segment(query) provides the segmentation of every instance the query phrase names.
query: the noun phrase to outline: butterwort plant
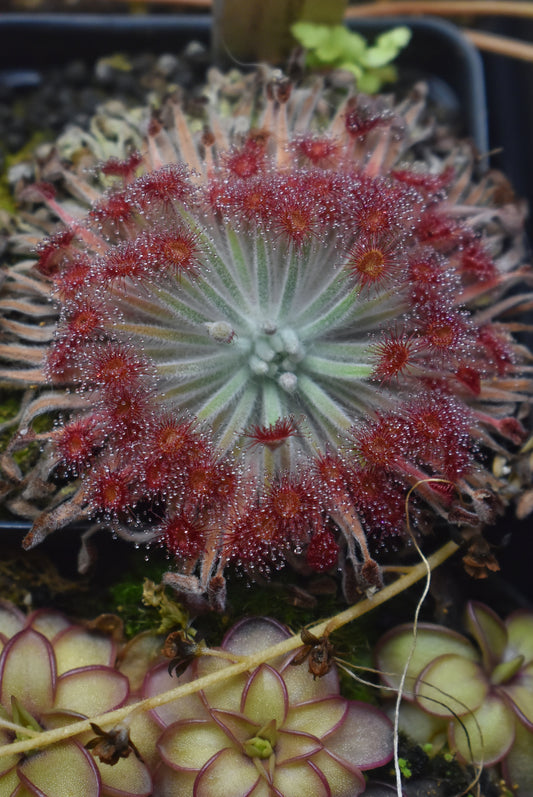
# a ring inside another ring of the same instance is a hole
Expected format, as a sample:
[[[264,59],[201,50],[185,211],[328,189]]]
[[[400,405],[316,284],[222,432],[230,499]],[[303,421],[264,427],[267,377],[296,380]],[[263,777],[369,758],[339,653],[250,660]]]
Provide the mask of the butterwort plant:
[[[371,705],[342,698],[339,693],[338,675],[334,666],[317,679],[302,663],[295,666],[294,653],[278,658],[153,711],[161,730],[157,746],[161,761],[154,775],[154,797],[170,795],[227,795],[230,782],[232,794],[254,797],[290,797],[305,793],[335,797],[358,795],[366,789],[362,771],[385,765],[392,758],[392,725],[384,714]],[[286,640],[291,634],[276,621],[257,617],[240,621],[225,636],[220,651],[221,659],[201,655],[179,678],[184,683],[221,670],[238,657],[246,656]],[[173,685],[166,663],[155,667],[144,681],[148,697],[167,690]]]
[[[420,743],[445,743],[464,761],[489,766],[502,761],[510,785],[521,795],[529,795],[531,783],[531,755],[533,751],[533,613],[526,610],[515,611],[503,622],[489,607],[477,602],[469,602],[466,608],[465,625],[472,639],[445,627],[426,623],[418,626],[413,656],[408,660],[414,641],[413,625],[402,625],[391,630],[379,641],[376,650],[377,664],[385,684],[394,689],[398,688],[401,673],[407,666],[405,697],[407,701],[400,715],[400,725]]]
[[[56,611],[42,609],[25,616],[13,605],[3,601],[0,606],[0,742],[2,746],[18,740],[36,737],[35,750],[29,755],[8,754],[0,759],[0,792],[7,795],[29,793],[55,797],[74,787],[88,797],[101,797],[120,794],[126,797],[148,797],[152,788],[151,776],[146,766],[136,755],[123,755],[111,766],[91,754],[86,746],[91,747],[90,736],[70,738],[40,751],[38,737],[46,731],[123,706],[129,700],[130,688],[128,678],[116,669],[117,646],[110,638],[91,632],[73,623]]]
[[[491,472],[492,454],[508,456],[525,438],[519,410],[531,397],[524,349],[513,338],[512,312],[524,303],[516,283],[531,277],[523,263],[522,209],[502,175],[489,173],[476,180],[472,145],[453,142],[429,119],[422,86],[398,105],[381,97],[325,95],[319,82],[298,89],[280,75],[268,79],[261,97],[255,76],[232,109],[217,100],[225,79],[210,88],[203,129],[174,98],[149,124],[141,151],[113,157],[88,172],[54,161],[55,186],[41,181],[25,190],[34,230],[14,243],[37,242],[37,256],[6,269],[2,305],[5,311],[2,380],[42,388],[18,413],[18,430],[3,459],[10,505],[35,519],[24,545],[30,548],[55,529],[87,518],[135,541],[162,545],[175,561],[165,580],[198,606],[224,607],[226,569],[232,565],[262,579],[287,564],[305,574],[341,572],[346,596],[381,586],[378,552],[405,539],[406,497],[417,488],[410,506],[413,529],[426,530],[437,521],[474,528],[492,520],[513,492]],[[13,455],[34,439],[44,447],[36,467],[24,474]],[[54,411],[60,418],[48,433],[32,427],[37,416]]]

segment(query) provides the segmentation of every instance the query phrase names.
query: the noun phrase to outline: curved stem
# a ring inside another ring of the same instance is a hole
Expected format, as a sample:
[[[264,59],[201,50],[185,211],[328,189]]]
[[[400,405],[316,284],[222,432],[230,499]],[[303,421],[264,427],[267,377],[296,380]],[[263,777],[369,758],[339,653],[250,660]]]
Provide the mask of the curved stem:
[[[345,14],[345,18],[374,17],[407,14],[422,14],[448,16],[448,15],[465,16],[477,15],[490,16],[533,17],[533,3],[522,0],[391,0],[387,2],[370,2],[348,8]]]
[[[0,746],[0,757],[26,752],[37,747],[41,749],[45,747],[91,730],[90,723],[111,726],[125,720],[132,712],[150,710],[201,690],[258,666],[268,660],[288,653],[303,645],[299,633],[275,645],[258,652],[224,668],[160,694],[101,715],[41,733],[35,738]],[[318,637],[331,632],[374,609],[402,592],[427,575],[428,569],[424,561],[412,567],[410,572],[365,600],[361,601],[342,612],[317,624],[310,629],[311,633]],[[458,545],[451,541],[443,546],[427,559],[430,569],[435,569],[458,550]]]

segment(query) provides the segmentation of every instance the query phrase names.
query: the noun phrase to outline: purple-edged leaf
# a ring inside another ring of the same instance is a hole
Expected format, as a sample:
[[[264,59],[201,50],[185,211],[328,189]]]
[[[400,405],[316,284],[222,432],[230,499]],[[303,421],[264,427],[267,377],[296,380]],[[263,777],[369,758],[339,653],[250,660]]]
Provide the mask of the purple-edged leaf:
[[[0,759],[0,777],[14,766],[16,765],[19,759],[19,755],[6,755]],[[0,746],[10,744],[12,741],[13,733],[4,728],[0,728]],[[0,706],[0,717],[5,715]],[[5,791],[3,792],[0,784],[0,794],[9,793]]]
[[[8,797],[14,793],[16,788],[20,784],[17,767],[13,765],[0,775],[0,794]]]
[[[186,771],[182,770],[178,771],[171,769],[164,764],[160,764],[153,773],[153,794],[159,797],[163,795],[179,795],[179,797],[193,797],[194,783],[198,773],[195,771]]]
[[[276,765],[279,766],[301,759],[308,759],[322,749],[322,744],[319,738],[311,734],[298,732],[288,732],[280,731],[277,740],[275,747],[276,759]]]
[[[471,643],[463,636],[455,632],[436,625],[428,624],[420,624],[417,631],[416,644],[407,672],[407,678],[405,684],[404,697],[412,699],[415,682],[420,674],[430,662],[439,656],[446,654],[455,654],[469,660],[476,661],[479,657]],[[397,627],[383,636],[378,643],[376,650],[376,664],[386,685],[398,688],[403,670],[410,653],[413,642],[413,626],[404,624]]]
[[[530,797],[533,793],[533,733],[520,723],[517,723],[514,743],[508,755],[503,763],[503,770],[507,781],[509,785],[514,785],[517,790],[512,793],[518,797]]]
[[[391,722],[382,712],[368,704],[356,701],[349,701],[346,716],[340,727],[322,740],[327,750],[336,758],[362,770],[377,767],[386,763],[391,759],[393,752],[393,731]]]
[[[399,727],[403,731],[415,741],[421,745],[428,743],[433,746],[433,751],[437,752],[447,744],[448,730],[449,721],[447,717],[439,717],[429,714],[424,711],[415,703],[407,701],[402,701],[400,708]]]
[[[533,613],[525,610],[520,610],[510,615],[507,619],[506,623],[508,639],[507,648],[505,652],[505,659],[509,659],[519,655],[523,655],[526,664],[533,661]]]
[[[54,699],[55,683],[56,679],[54,654],[50,642],[41,634],[28,627],[14,636],[6,645],[0,658],[0,676],[1,680],[0,701],[4,706],[10,706],[12,696],[16,697],[21,704],[33,715],[38,715],[51,707]]]
[[[488,695],[476,711],[461,718],[461,724],[456,720],[450,723],[449,740],[450,748],[456,752],[464,762],[489,766],[501,760],[508,752],[514,741],[516,721],[511,710],[502,699],[495,695]]]
[[[181,719],[209,717],[198,694],[191,694],[153,709],[150,713],[161,727],[166,727]],[[190,682],[194,676],[190,667],[178,678],[168,675],[168,663],[164,662],[151,670],[146,677],[143,689],[143,697],[151,697],[163,693],[176,687]]]
[[[211,713],[213,720],[219,725],[236,747],[240,747],[249,739],[255,736],[261,728],[258,724],[254,723],[239,713],[222,711],[214,709]]]
[[[62,709],[90,716],[94,716],[121,706],[127,699],[129,692],[129,685],[126,677],[117,671],[107,667],[95,666],[72,670],[57,679],[56,697],[54,705],[55,710]]]
[[[361,772],[357,767],[351,766],[347,766],[345,762],[341,762],[329,754],[326,749],[313,756],[313,763],[321,772],[330,786],[334,797],[356,797],[365,790],[365,779]]]
[[[54,649],[56,657],[57,671],[58,675],[77,668],[96,665],[113,666],[116,652],[116,645],[110,638],[90,633],[78,626],[70,626],[58,634],[54,640]]]
[[[153,791],[154,797],[164,797],[164,795],[179,795],[179,797],[193,797],[194,783],[198,774],[197,772],[186,772],[182,770],[177,771],[168,767],[161,763],[154,771],[152,778],[154,784]]]
[[[396,787],[392,785],[375,781],[369,781],[365,790],[365,797],[396,797],[398,793]],[[402,789],[402,797],[406,794]]]
[[[480,665],[475,662],[456,655],[449,654],[440,656],[429,664],[422,672],[415,686],[416,701],[421,708],[431,714],[444,717],[461,716],[478,708],[486,697],[489,687],[486,676]]]
[[[533,731],[533,664],[530,663],[527,667],[520,672],[509,684],[502,684],[499,691],[505,695],[507,699],[511,701],[513,707],[523,724]]]
[[[241,656],[253,655],[264,649],[287,639],[290,635],[288,630],[274,619],[263,617],[245,619],[239,622],[227,633],[222,642],[222,648]]]
[[[26,621],[26,616],[21,611],[8,601],[0,600],[0,638],[5,641],[23,629]]]
[[[242,695],[241,708],[242,714],[260,727],[267,724],[275,719],[278,728],[282,726],[287,715],[288,705],[288,697],[285,684],[280,674],[269,665],[263,664],[256,668],[248,680]]]
[[[172,768],[198,771],[215,755],[222,750],[232,746],[232,743],[219,725],[212,721],[204,720],[184,720],[175,723],[165,730],[158,742],[158,748],[165,763]]]
[[[335,730],[345,718],[348,710],[348,702],[339,696],[309,702],[289,709],[283,730],[292,730],[310,733],[319,738]]]
[[[311,795],[314,797],[331,797],[331,792],[325,776],[319,768],[309,762],[297,762],[277,767],[276,767],[273,779],[273,784],[284,797],[303,797],[303,795]]]
[[[85,749],[75,742],[65,742],[32,755],[23,761],[18,768],[20,779],[32,793],[49,797],[70,797],[74,794],[86,797],[99,797],[101,788],[100,775],[92,757]]]
[[[249,797],[272,797],[272,791],[269,784],[265,778],[260,778],[257,782],[252,790],[249,794]]]
[[[204,766],[196,779],[193,793],[194,797],[228,797],[228,783],[231,787],[231,797],[247,797],[257,782],[259,777],[258,771],[255,766],[252,759],[242,755],[231,749],[225,749],[220,752]],[[305,793],[301,792],[300,797]]]
[[[148,769],[132,752],[127,758],[122,758],[112,766],[97,763],[100,773],[104,793],[112,797],[149,797],[152,791],[152,781]]]
[[[71,625],[70,621],[62,613],[47,609],[40,609],[31,613],[28,618],[28,625],[38,631],[51,641],[53,640],[56,635]]]
[[[161,735],[161,729],[159,725],[149,712],[141,711],[133,711],[129,719],[130,738],[135,744],[143,760],[152,773],[160,760],[159,752],[156,748],[157,742]]]
[[[131,692],[135,693],[142,689],[147,670],[147,666],[151,666],[159,658],[164,639],[161,635],[157,635],[150,631],[146,631],[138,634],[132,639],[121,649],[120,662],[119,668],[129,679]]]
[[[247,682],[247,676],[244,672],[229,678],[223,678],[217,683],[203,690],[200,695],[206,707],[238,712],[240,711],[242,694]],[[199,678],[224,669],[231,663],[217,657],[204,656],[196,659],[191,667],[191,672],[193,677]]]
[[[467,606],[466,623],[468,629],[478,644],[482,654],[483,664],[486,670],[490,671],[502,658],[507,642],[507,631],[505,625],[495,612],[483,604],[475,601],[470,601]]]
[[[291,706],[297,704],[331,696],[336,696],[339,692],[339,684],[337,668],[333,667],[330,671],[323,676],[315,679],[308,669],[308,665],[305,660],[301,665],[292,665],[288,663],[280,669],[286,685],[289,696],[289,702]]]

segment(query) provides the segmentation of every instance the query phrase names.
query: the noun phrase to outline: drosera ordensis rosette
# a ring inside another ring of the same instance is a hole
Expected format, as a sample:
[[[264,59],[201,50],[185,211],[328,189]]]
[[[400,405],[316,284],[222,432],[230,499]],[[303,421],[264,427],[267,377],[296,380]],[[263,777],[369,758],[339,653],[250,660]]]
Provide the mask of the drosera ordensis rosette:
[[[193,134],[178,103],[170,102],[161,121],[152,120],[142,153],[105,163],[101,172],[115,185],[105,190],[65,171],[65,182],[93,204],[85,217],[73,216],[47,184],[32,189],[63,222],[64,228],[40,245],[38,288],[54,295],[60,312],[44,369],[30,369],[53,383],[56,406],[74,410],[52,431],[48,466],[78,481],[71,499],[38,517],[26,541],[28,547],[71,520],[90,517],[138,541],[160,541],[175,558],[175,571],[165,577],[177,590],[221,608],[225,599],[224,571],[230,562],[265,576],[288,562],[305,573],[342,570],[348,593],[353,570],[361,588],[380,586],[379,570],[368,549],[367,540],[377,549],[405,533],[405,496],[416,483],[417,500],[411,504],[413,527],[433,516],[472,527],[490,521],[507,498],[504,483],[491,474],[488,453],[518,446],[526,434],[516,414],[531,392],[522,350],[499,315],[523,303],[522,295],[502,296],[528,273],[523,264],[521,212],[500,176],[489,175],[473,183],[474,158],[470,146],[437,139],[425,117],[421,88],[396,108],[382,98],[348,97],[326,118],[318,87],[295,90],[284,80],[268,84],[262,111],[254,126],[243,126],[243,116],[221,117],[213,106],[203,133]],[[25,426],[47,406],[42,396],[25,413]],[[11,356],[24,362],[30,346],[19,347]],[[15,273],[7,288],[23,280]]]

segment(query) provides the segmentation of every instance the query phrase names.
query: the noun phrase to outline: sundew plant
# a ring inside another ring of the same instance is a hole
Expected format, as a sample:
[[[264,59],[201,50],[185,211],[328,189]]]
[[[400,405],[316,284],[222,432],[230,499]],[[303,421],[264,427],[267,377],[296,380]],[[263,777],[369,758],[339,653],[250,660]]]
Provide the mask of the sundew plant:
[[[399,104],[382,97],[325,95],[321,82],[297,88],[280,75],[262,82],[253,74],[230,112],[212,85],[203,126],[191,125],[175,98],[151,119],[140,151],[123,153],[83,172],[56,159],[51,170],[56,185],[41,181],[26,190],[26,232],[14,241],[19,248],[36,243],[36,255],[5,268],[1,306],[4,313],[1,380],[33,389],[17,418],[18,429],[3,459],[8,506],[35,519],[24,545],[31,548],[54,530],[76,521],[91,521],[133,541],[165,547],[173,561],[165,580],[195,605],[225,606],[225,573],[230,566],[262,578],[287,565],[304,574],[340,574],[346,596],[381,586],[379,555],[406,540],[406,498],[413,491],[410,516],[414,531],[427,531],[439,523],[458,524],[471,536],[502,509],[512,491],[492,470],[493,455],[510,457],[526,436],[520,418],[531,391],[525,350],[513,338],[512,312],[526,303],[516,284],[531,277],[523,262],[522,211],[502,175],[489,173],[476,180],[473,146],[454,142],[430,120],[422,86]],[[34,439],[44,447],[36,465],[24,472],[13,455]],[[53,411],[58,418],[50,431],[35,431],[34,420]]]

